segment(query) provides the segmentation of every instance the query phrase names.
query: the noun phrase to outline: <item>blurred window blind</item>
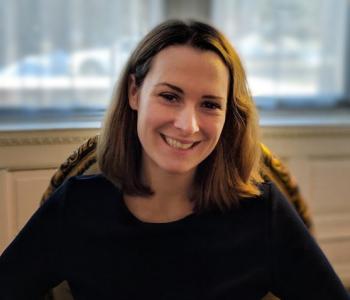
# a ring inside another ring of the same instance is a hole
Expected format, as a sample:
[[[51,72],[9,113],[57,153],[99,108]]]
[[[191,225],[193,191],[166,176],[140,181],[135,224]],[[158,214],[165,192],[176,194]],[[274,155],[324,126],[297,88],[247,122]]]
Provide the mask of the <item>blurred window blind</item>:
[[[105,108],[109,100],[112,88],[124,63],[140,38],[159,22],[163,13],[161,0],[113,0],[0,0],[0,109],[29,109],[33,110],[58,109],[77,109],[81,108],[100,109]]]
[[[346,63],[350,63],[346,58],[347,37],[350,35],[347,17],[349,13],[349,1],[345,0],[213,0],[212,4],[212,19],[229,37],[237,48],[245,64],[251,89],[260,106],[283,104],[292,106],[305,105],[331,105],[347,96],[346,91]]]
[[[12,111],[49,111],[67,110],[103,111],[108,103],[119,73],[131,51],[142,36],[162,20],[169,18],[194,18],[211,22],[225,33],[237,48],[246,68],[251,89],[259,106],[265,108],[280,106],[312,105],[316,106],[333,105],[340,99],[348,99],[349,73],[345,67],[349,62],[349,23],[348,19],[350,2],[345,0],[129,0],[0,0],[0,118],[9,117]]]

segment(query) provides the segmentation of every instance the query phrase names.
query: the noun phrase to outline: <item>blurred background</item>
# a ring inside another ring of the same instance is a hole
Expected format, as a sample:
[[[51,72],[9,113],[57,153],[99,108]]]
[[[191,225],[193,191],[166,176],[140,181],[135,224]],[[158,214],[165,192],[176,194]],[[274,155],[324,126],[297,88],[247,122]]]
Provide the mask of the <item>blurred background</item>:
[[[350,62],[349,5],[347,0],[144,0],[0,0],[0,117],[3,123],[22,124],[26,122],[50,121],[52,127],[55,122],[93,120],[98,122],[109,101],[114,83],[130,52],[144,34],[161,21],[171,18],[193,18],[212,23],[226,34],[237,49],[246,67],[250,86],[259,108],[266,111],[281,109],[333,109],[350,107],[350,71],[346,67]]]
[[[314,225],[313,233],[345,285],[350,288],[350,200],[349,195],[350,173],[350,0],[0,0],[0,254],[37,208],[51,177],[62,162],[87,139],[98,134],[104,112],[110,100],[113,88],[125,61],[141,37],[161,21],[171,18],[192,18],[211,23],[225,33],[240,54],[247,72],[249,84],[260,112],[263,142],[280,157],[296,180],[312,214]]]

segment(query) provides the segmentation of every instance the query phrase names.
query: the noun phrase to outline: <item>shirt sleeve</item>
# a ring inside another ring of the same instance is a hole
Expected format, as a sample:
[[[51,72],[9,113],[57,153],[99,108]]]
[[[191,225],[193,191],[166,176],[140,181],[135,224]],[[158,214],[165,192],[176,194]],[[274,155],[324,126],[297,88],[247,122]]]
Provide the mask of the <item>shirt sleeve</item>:
[[[34,214],[12,242],[3,253],[0,257],[0,296],[2,300],[39,299],[43,299],[47,291],[58,284],[62,281],[63,265],[61,249],[64,242],[62,239],[62,220],[64,201],[66,196],[67,184],[65,184],[54,193]]]
[[[269,195],[270,207],[270,229],[271,281],[272,286],[271,291],[277,296],[284,300],[297,300],[310,299],[327,300],[331,299],[338,300],[349,300],[350,298],[340,280],[322,251],[314,239],[310,234],[295,210],[275,186],[271,182]]]

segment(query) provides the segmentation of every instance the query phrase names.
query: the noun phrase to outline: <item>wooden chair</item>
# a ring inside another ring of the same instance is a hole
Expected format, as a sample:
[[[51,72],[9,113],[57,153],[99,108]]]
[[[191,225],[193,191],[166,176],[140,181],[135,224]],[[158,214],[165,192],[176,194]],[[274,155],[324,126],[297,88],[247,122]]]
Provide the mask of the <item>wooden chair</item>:
[[[273,181],[280,190],[292,204],[300,216],[307,228],[312,232],[312,222],[309,210],[305,201],[301,195],[297,184],[286,167],[265,145],[261,144],[262,156],[260,167],[260,173],[265,181]],[[64,163],[62,163],[52,177],[49,185],[43,195],[41,200],[41,204],[48,199],[53,192],[64,182],[70,177],[85,174],[93,174],[99,172],[96,162],[96,148],[98,136],[94,136],[89,139],[70,155]],[[63,282],[49,293],[46,298],[48,300],[73,300],[67,282]],[[262,299],[277,299],[271,295],[268,295]]]

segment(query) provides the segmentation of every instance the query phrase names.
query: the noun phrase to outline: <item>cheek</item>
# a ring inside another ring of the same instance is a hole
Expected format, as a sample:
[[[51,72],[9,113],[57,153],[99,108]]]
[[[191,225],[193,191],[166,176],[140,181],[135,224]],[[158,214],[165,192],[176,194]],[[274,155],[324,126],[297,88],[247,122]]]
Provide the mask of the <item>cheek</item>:
[[[213,137],[215,136],[217,140],[219,139],[222,133],[224,127],[225,121],[224,117],[223,119],[220,119],[215,122],[212,122],[210,128],[211,126],[210,130]]]
[[[224,125],[224,122],[220,122],[217,126],[215,132],[215,145],[216,147],[222,137]]]
[[[225,118],[224,120],[220,125],[219,132],[220,130],[220,137],[222,135],[224,127],[225,127]]]
[[[164,126],[172,122],[174,118],[172,110],[167,107],[164,107],[155,103],[151,103],[140,112],[140,125],[143,126],[152,127],[154,130],[155,128]]]
[[[137,128],[139,135],[146,136],[150,134],[159,127],[161,126],[162,122],[162,115],[158,114],[153,111],[149,110],[146,110],[139,113],[138,118],[137,124]]]

